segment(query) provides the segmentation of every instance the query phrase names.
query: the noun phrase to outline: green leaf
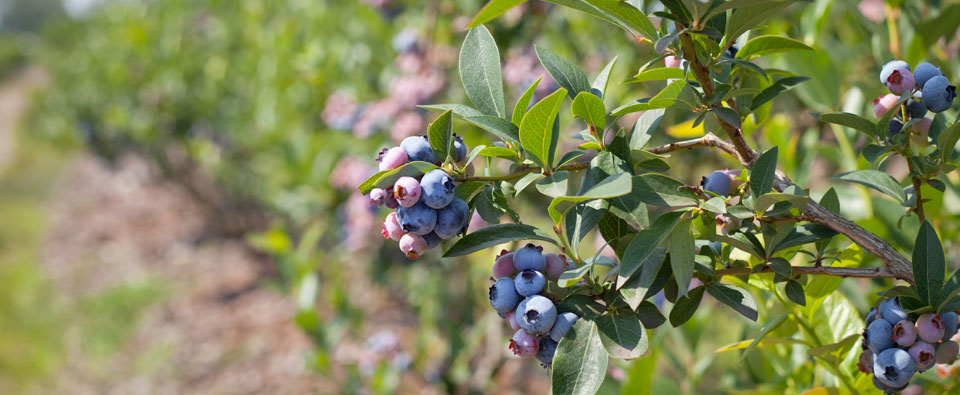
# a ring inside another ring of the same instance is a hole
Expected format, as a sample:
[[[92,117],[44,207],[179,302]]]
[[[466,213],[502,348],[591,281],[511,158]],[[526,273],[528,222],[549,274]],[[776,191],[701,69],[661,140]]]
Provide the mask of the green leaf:
[[[718,120],[721,120],[737,128],[741,128],[741,119],[739,114],[735,111],[729,108],[725,107],[717,107],[712,109],[709,111],[716,116]]]
[[[656,130],[663,116],[665,109],[655,109],[646,111],[639,117],[631,133],[629,145],[632,150],[642,150],[649,141]]]
[[[558,168],[567,164],[572,161],[585,155],[585,153],[581,151],[570,151],[561,156],[562,157],[558,160],[556,165]]]
[[[595,321],[603,345],[610,357],[620,359],[632,359],[641,357],[648,347],[648,340],[645,329],[636,314],[632,312],[618,314],[604,314]]]
[[[607,205],[605,201],[601,200],[595,200],[580,203],[574,206],[568,212],[565,218],[566,236],[570,244],[571,250],[578,251],[580,241],[590,233],[597,225],[607,211]]]
[[[940,157],[941,163],[945,164],[951,159],[957,143],[960,138],[960,122],[958,122],[953,125],[942,132],[937,139],[937,145],[940,150]]]
[[[670,255],[671,265],[680,296],[685,296],[691,281],[695,263],[695,242],[691,230],[692,219],[684,219],[675,225],[670,235],[668,251]]]
[[[639,101],[619,107],[611,111],[611,115],[618,116],[629,113],[654,109],[666,108],[671,106],[676,103],[676,99],[686,85],[686,81],[682,80],[678,80],[673,82],[653,97],[646,101]]]
[[[746,356],[759,344],[760,340],[772,331],[782,325],[786,320],[790,312],[785,312],[776,316],[764,323],[759,334],[750,344],[744,352],[740,359],[741,364],[745,360]]]
[[[851,334],[844,338],[839,342],[828,344],[810,349],[808,352],[809,355],[819,358],[825,361],[829,364],[835,366],[839,364],[854,346],[863,336],[859,334]]]
[[[763,153],[755,162],[749,174],[750,189],[754,198],[758,198],[762,195],[771,191],[775,176],[778,153],[778,146],[774,147]]]
[[[417,107],[433,111],[444,112],[448,110],[452,110],[454,115],[462,119],[484,115],[480,111],[469,106],[458,104],[431,104],[429,105],[418,105]]]
[[[718,196],[709,199],[701,204],[701,208],[702,208],[713,213],[723,214],[726,213],[726,204],[724,198]]]
[[[573,101],[571,107],[571,111],[574,116],[583,119],[589,125],[593,125],[600,134],[605,129],[606,123],[606,112],[603,101],[593,93],[589,92],[580,92]]]
[[[799,76],[794,77],[788,77],[780,79],[770,86],[766,88],[754,97],[751,103],[751,110],[755,110],[767,102],[796,85],[808,80],[810,78]]]
[[[797,40],[780,36],[766,35],[753,38],[746,42],[737,52],[736,58],[741,59],[748,60],[754,57],[764,56],[772,53],[805,50],[814,50],[802,42]]]
[[[669,314],[669,319],[672,326],[677,327],[687,322],[694,314],[699,307],[704,293],[704,286],[698,286],[692,290],[685,296],[679,298]]]
[[[571,99],[575,98],[580,92],[589,92],[591,88],[590,83],[586,75],[578,66],[546,48],[538,47],[534,47],[540,61],[543,66],[560,86],[565,89],[565,93],[569,95]]]
[[[490,0],[478,13],[474,18],[467,26],[467,28],[472,28],[488,22],[498,17],[510,9],[525,2],[527,0]]]
[[[804,306],[806,305],[806,301],[804,291],[802,286],[799,282],[795,280],[791,280],[786,283],[785,288],[785,292],[788,298],[793,302],[799,305]]]
[[[960,289],[960,270],[957,270],[947,281],[943,289],[942,294],[940,300],[945,302],[951,299]],[[945,310],[941,310],[941,312],[945,312]]]
[[[519,128],[523,117],[526,113],[533,96],[543,77],[539,77],[529,86],[518,100],[514,107],[512,115],[512,123]]]
[[[592,395],[596,393],[605,378],[609,357],[603,346],[597,325],[592,321],[585,319],[579,319],[564,336],[559,343],[553,360],[551,377],[553,393],[563,395]]]
[[[742,34],[758,25],[771,16],[778,12],[791,3],[788,1],[773,3],[767,3],[743,7],[736,9],[727,20],[723,43],[726,48],[739,38]]]
[[[558,243],[551,235],[533,226],[522,224],[500,224],[486,227],[468,234],[461,238],[444,253],[443,257],[451,257],[464,255],[497,245],[516,240],[539,240],[556,244]]]
[[[901,186],[893,177],[886,173],[875,170],[857,170],[844,173],[831,177],[832,179],[864,185],[877,190],[896,199],[901,203],[905,201],[906,197]]]
[[[618,275],[617,288],[622,287],[626,282],[654,252],[659,245],[670,235],[673,229],[684,214],[683,211],[666,213],[662,215],[654,221],[650,228],[642,230],[636,234],[627,247],[623,255],[620,271]]]
[[[522,191],[531,184],[543,177],[541,173],[532,172],[522,177],[515,185],[515,196],[519,196]]]
[[[466,95],[477,107],[483,114],[506,118],[499,51],[493,37],[485,27],[479,26],[469,30],[462,45],[459,57],[459,71]]]
[[[697,206],[698,200],[695,193],[687,189],[679,189],[685,185],[681,182],[661,174],[651,173],[634,177],[633,192],[630,197],[635,198],[645,203],[657,206]]]
[[[625,173],[621,173],[607,178],[595,185],[583,195],[575,196],[563,196],[554,198],[548,208],[548,212],[553,220],[555,224],[559,224],[564,213],[575,204],[584,201],[596,199],[606,199],[630,193],[631,189],[631,178],[629,174]]]
[[[364,195],[368,194],[373,188],[387,188],[393,185],[399,178],[407,176],[412,177],[419,176],[431,170],[438,168],[437,166],[427,162],[415,161],[406,164],[396,169],[382,171],[375,174],[366,180],[357,187]]]
[[[512,160],[517,161],[521,159],[515,151],[504,147],[492,146],[488,146],[479,151],[478,155],[486,157],[490,157],[503,158]]]
[[[717,300],[725,304],[746,317],[753,321],[757,321],[758,317],[758,313],[756,303],[749,292],[744,289],[735,286],[715,282],[707,284],[706,291]]]
[[[601,98],[601,99],[605,97],[605,93],[610,77],[612,70],[616,63],[619,57],[619,55],[613,58],[600,72],[591,85],[591,92]]]
[[[652,41],[656,40],[657,34],[656,28],[649,20],[646,15],[628,2],[615,2],[607,0],[545,0],[545,1],[575,9],[582,11],[614,24],[630,32],[635,32],[640,34]]]
[[[568,171],[559,171],[543,178],[536,183],[536,188],[544,195],[552,197],[559,197],[567,195],[568,185]]]
[[[808,197],[774,192],[763,194],[758,198],[755,204],[755,210],[758,212],[763,212],[776,203],[785,201],[790,202],[792,206],[802,211],[804,210],[808,201]]]
[[[654,329],[666,322],[666,318],[662,314],[655,304],[645,299],[635,310],[638,318],[646,329]]]
[[[934,228],[925,220],[921,225],[913,251],[913,274],[919,298],[929,306],[939,306],[940,300],[945,277],[945,260],[942,246]]]
[[[656,279],[662,265],[666,257],[666,249],[662,247],[657,247],[651,252],[640,266],[640,273],[636,273],[630,277],[626,283],[619,290],[625,302],[633,309],[637,309]]]
[[[577,284],[581,278],[587,274],[591,268],[593,264],[585,264],[575,269],[564,271],[560,276],[557,281],[558,286],[562,288],[568,288],[573,286]]]
[[[559,136],[553,132],[553,125],[567,90],[560,88],[534,105],[524,116],[521,125],[519,134],[522,147],[533,156],[540,166],[545,169],[552,169],[555,150]]]
[[[443,113],[432,123],[428,126],[428,140],[436,156],[441,162],[445,162],[449,155],[452,143],[452,110],[448,110]]]
[[[476,181],[469,181],[458,184],[455,188],[454,192],[454,196],[463,200],[466,202],[470,202],[476,194],[483,190],[486,185],[484,182]]]
[[[493,134],[502,139],[516,142],[520,142],[519,137],[519,130],[517,126],[506,120],[498,117],[485,115],[466,117],[463,119]]]
[[[816,117],[822,122],[832,123],[854,129],[862,132],[871,137],[876,137],[876,127],[874,123],[864,118],[854,114],[842,112],[834,112],[820,114]]]
[[[626,84],[650,81],[656,81],[670,79],[680,79],[685,78],[684,70],[680,68],[668,67],[661,68],[657,68],[645,70],[635,75],[629,79],[620,84]]]

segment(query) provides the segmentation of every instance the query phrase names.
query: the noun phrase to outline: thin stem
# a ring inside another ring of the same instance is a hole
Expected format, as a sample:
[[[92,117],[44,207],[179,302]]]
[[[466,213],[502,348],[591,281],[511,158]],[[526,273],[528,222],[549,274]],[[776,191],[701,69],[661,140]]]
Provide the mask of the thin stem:
[[[700,147],[708,147],[717,148],[727,153],[742,162],[742,160],[735,146],[711,133],[707,132],[704,136],[696,139],[689,140],[671,143],[647,149],[645,151],[656,154],[663,154],[675,151]]]
[[[913,210],[918,216],[920,222],[924,222],[925,218],[921,193],[922,180],[921,180],[919,175],[915,175],[911,177],[912,179],[912,184],[914,188],[915,200],[915,206]],[[913,162],[910,148],[911,136],[907,130],[901,130],[905,138],[904,149],[901,153],[907,161],[908,169],[911,174],[916,170]],[[905,124],[906,116],[906,105],[901,103],[901,118]]]
[[[540,170],[542,169],[538,167],[527,167],[513,173],[499,176],[464,176],[456,179],[461,182],[474,181],[489,182],[504,181],[511,181],[522,177],[527,174]],[[556,170],[569,170],[573,171],[578,170],[583,170],[589,168],[589,163],[572,163],[560,167]]]
[[[896,278],[895,274],[888,268],[884,267],[872,268],[855,268],[841,267],[819,266],[792,266],[792,271],[796,274],[819,275],[826,275],[846,278],[850,277],[861,278]],[[746,267],[740,268],[722,269],[716,271],[716,277],[747,275],[753,274],[753,268]],[[772,270],[768,265],[756,273],[764,273],[771,272]]]
[[[788,217],[757,217],[757,219],[763,222],[773,223],[780,222],[810,222],[815,221],[813,217],[809,215],[798,215],[800,216]]]

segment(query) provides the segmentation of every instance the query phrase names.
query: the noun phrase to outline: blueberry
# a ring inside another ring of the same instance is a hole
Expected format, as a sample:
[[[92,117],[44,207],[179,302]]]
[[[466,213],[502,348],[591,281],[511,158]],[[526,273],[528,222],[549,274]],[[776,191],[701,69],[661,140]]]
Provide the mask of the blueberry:
[[[899,387],[892,387],[887,385],[883,383],[875,376],[872,378],[874,386],[882,391],[886,394],[894,394],[899,393],[905,389],[906,389],[907,385]]]
[[[437,222],[434,230],[442,239],[449,239],[465,231],[469,218],[469,208],[466,202],[458,198],[454,198],[452,202],[444,208],[437,210]]]
[[[549,253],[544,255],[547,264],[545,270],[546,277],[552,280],[557,280],[566,268],[566,259],[564,255],[560,254]]]
[[[435,231],[427,234],[428,235],[423,236],[428,250],[436,247],[441,243],[441,238],[437,235]]]
[[[396,212],[390,212],[382,224],[382,229],[381,233],[383,237],[399,241],[404,234],[404,232],[398,222],[396,218]]]
[[[917,329],[913,322],[908,320],[902,320],[893,327],[892,334],[892,338],[897,345],[901,347],[909,347],[915,343],[917,338]]]
[[[424,238],[418,235],[407,233],[402,236],[399,241],[399,248],[411,259],[416,259],[424,253],[427,248],[427,244]]]
[[[907,385],[915,372],[915,367],[913,359],[907,351],[897,348],[889,348],[877,354],[874,360],[874,375],[884,384],[891,387],[901,387]]]
[[[897,298],[889,298],[880,303],[878,310],[881,318],[882,318],[892,325],[890,327],[903,320],[908,319],[907,315],[900,306]]]
[[[916,119],[921,118],[926,115],[928,111],[923,103],[916,101],[910,98],[906,103],[906,112],[910,119]]]
[[[513,261],[513,253],[504,251],[504,253],[497,257],[492,269],[492,274],[494,278],[498,279],[502,277],[512,277],[516,270]]]
[[[894,343],[892,339],[892,332],[893,326],[885,320],[876,320],[868,326],[864,334],[868,347],[874,354],[878,354],[882,351],[894,346]]]
[[[393,188],[394,192],[394,196],[401,207],[411,207],[419,201],[422,193],[422,189],[420,183],[415,178],[409,177],[400,177],[395,183]]]
[[[428,207],[421,202],[411,207],[400,207],[396,210],[398,222],[404,231],[413,233],[422,236],[428,234],[434,230],[437,219],[436,211]]]
[[[440,169],[435,169],[426,173],[420,181],[420,185],[422,192],[422,198],[426,205],[435,209],[440,209],[446,207],[454,199],[454,190],[455,186],[452,178],[444,171]]]
[[[921,87],[930,79],[937,76],[941,76],[942,74],[941,70],[933,65],[927,62],[919,63],[913,73],[917,86]]]
[[[891,92],[895,94],[900,95],[915,88],[916,84],[912,72],[907,68],[902,69],[894,70],[889,76],[886,82],[886,85]]]
[[[953,311],[941,314],[941,319],[944,324],[944,336],[940,339],[943,341],[949,341],[958,331],[958,326],[960,326],[960,322],[958,322],[958,314]]]
[[[545,297],[540,295],[534,295],[526,298],[517,305],[516,312],[517,319],[522,329],[532,334],[543,334],[549,331],[553,326],[557,318],[557,313],[556,308],[552,301]]]
[[[892,73],[896,70],[905,69],[909,70],[909,65],[905,61],[895,60],[883,65],[880,75],[880,83],[886,84],[888,79]]]
[[[513,258],[516,269],[521,271],[523,270],[530,269],[543,272],[546,267],[546,260],[542,253],[542,248],[529,243],[527,245],[517,250],[514,254]]]
[[[378,188],[374,188],[369,192],[370,202],[372,205],[381,206],[386,202],[386,192],[382,189]]]
[[[394,188],[392,187],[384,191],[386,194],[384,205],[386,207],[389,209],[395,209],[399,207],[399,203],[396,199],[394,192]]]
[[[455,158],[454,158],[456,162],[462,164],[466,160],[467,154],[467,147],[463,141],[463,138],[454,134],[454,140],[453,145],[454,143]]]
[[[520,329],[519,323],[517,322],[515,310],[506,313],[504,318],[509,325],[510,325],[511,329],[515,330],[515,331]]]
[[[951,364],[956,361],[958,356],[958,352],[960,352],[960,346],[957,342],[953,341],[945,341],[936,346],[936,363],[945,364]]]
[[[506,313],[516,309],[520,301],[520,297],[515,288],[514,280],[508,277],[504,277],[497,280],[489,289],[489,300],[492,306],[497,312]]]
[[[881,118],[896,105],[899,99],[899,96],[891,94],[887,94],[879,97],[873,101],[874,107],[874,113],[875,117],[879,119]]]
[[[938,343],[943,337],[945,333],[945,326],[940,316],[932,313],[928,313],[920,316],[917,320],[916,325],[919,338],[928,343]]]
[[[544,368],[551,366],[554,354],[555,354],[558,343],[550,338],[548,337],[543,337],[539,339],[539,349],[535,357],[541,363]]]
[[[925,371],[935,364],[936,360],[935,348],[929,343],[921,341],[918,341],[909,348],[908,352],[914,362],[915,370],[919,372]]]
[[[709,191],[722,196],[728,196],[730,192],[730,178],[724,171],[716,170],[701,179],[701,186],[704,191]]]
[[[872,322],[878,318],[878,309],[876,308],[872,308],[867,314],[865,320],[865,327],[870,325]]]
[[[550,338],[555,341],[559,342],[565,334],[579,318],[575,313],[570,312],[566,312],[559,315],[549,333]]]
[[[923,86],[921,91],[924,104],[928,110],[939,113],[948,109],[952,106],[952,102],[956,96],[956,87],[951,85],[945,76],[936,76],[928,80]]]
[[[898,119],[894,118],[889,121],[888,127],[888,135],[893,136],[902,133],[903,123]]]
[[[382,171],[395,169],[404,165],[407,161],[407,154],[401,147],[394,147],[387,150],[380,155],[377,160],[379,163],[379,170]]]
[[[534,295],[539,293],[544,289],[546,282],[544,275],[537,271],[526,269],[519,274],[514,278],[517,293],[525,297]]]
[[[430,163],[434,163],[438,162],[435,154],[426,136],[411,136],[406,138],[402,141],[400,146],[406,153],[408,161],[422,161]]]
[[[862,373],[872,374],[873,370],[873,353],[868,349],[862,351],[858,359],[858,368]]]
[[[508,347],[515,355],[523,357],[532,357],[536,355],[539,350],[539,339],[534,335],[522,329],[518,329],[511,339]]]

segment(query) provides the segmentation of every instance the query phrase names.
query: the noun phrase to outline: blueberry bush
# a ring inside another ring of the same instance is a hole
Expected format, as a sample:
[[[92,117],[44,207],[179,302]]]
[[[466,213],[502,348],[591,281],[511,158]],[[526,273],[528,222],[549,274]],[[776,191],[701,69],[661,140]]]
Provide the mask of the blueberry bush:
[[[955,171],[960,133],[955,102],[960,4],[894,1],[634,0],[489,0],[369,0],[358,2],[169,0],[145,2],[108,2],[85,20],[52,25],[30,53],[53,77],[30,123],[53,140],[83,144],[109,161],[131,152],[149,158],[168,176],[221,213],[216,232],[241,237],[274,259],[276,276],[266,280],[291,296],[299,311],[293,319],[317,344],[306,364],[347,391],[390,393],[432,388],[449,392],[544,389],[526,386],[531,377],[550,381],[553,393],[874,393],[918,386],[931,393],[957,391],[956,330],[960,277],[954,272],[960,210],[960,172]],[[383,326],[399,311],[410,311],[416,323],[403,348]],[[351,340],[365,345],[360,354],[342,351]],[[375,312],[375,295],[394,302]]]

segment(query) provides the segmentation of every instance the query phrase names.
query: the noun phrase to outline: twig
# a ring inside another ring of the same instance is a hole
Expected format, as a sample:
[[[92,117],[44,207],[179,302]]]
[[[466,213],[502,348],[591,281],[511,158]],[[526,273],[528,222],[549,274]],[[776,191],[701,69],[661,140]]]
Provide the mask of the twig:
[[[700,138],[672,143],[646,149],[646,151],[656,154],[662,154],[685,149],[691,149],[699,147],[708,147],[717,148],[735,157],[738,161],[742,160],[736,148],[730,143],[718,137],[712,133],[708,132]]]
[[[895,273],[891,272],[888,267],[867,268],[832,267],[828,266],[792,266],[792,272],[796,274],[821,275],[827,275],[841,277],[845,278],[849,277],[866,278],[887,278],[896,277]],[[744,275],[754,274],[753,268],[746,267],[740,268],[722,269],[715,272],[716,277]],[[761,273],[772,272],[771,268],[768,265],[756,273]]]
[[[778,222],[810,222],[815,221],[813,217],[809,215],[799,215],[801,216],[783,217],[758,217],[757,219],[763,222],[773,223]]]
[[[473,181],[491,182],[500,181],[509,181],[521,178],[525,175],[542,169],[538,167],[527,167],[513,173],[500,176],[466,176],[458,178],[456,180],[462,182]],[[557,171],[566,170],[582,170],[588,168],[589,163],[571,163],[557,168]]]

